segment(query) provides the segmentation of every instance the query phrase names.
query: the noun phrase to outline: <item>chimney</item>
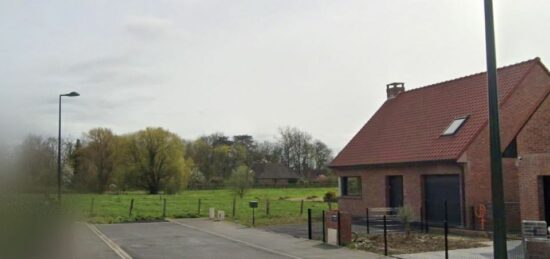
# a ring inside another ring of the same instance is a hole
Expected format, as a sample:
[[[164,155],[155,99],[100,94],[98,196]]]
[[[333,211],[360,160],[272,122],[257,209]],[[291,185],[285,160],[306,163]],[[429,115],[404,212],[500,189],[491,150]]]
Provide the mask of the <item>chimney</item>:
[[[387,84],[387,89],[386,87],[387,94],[387,98],[390,99],[391,99],[395,97],[399,94],[405,91],[404,83],[400,82],[395,82],[393,83]]]

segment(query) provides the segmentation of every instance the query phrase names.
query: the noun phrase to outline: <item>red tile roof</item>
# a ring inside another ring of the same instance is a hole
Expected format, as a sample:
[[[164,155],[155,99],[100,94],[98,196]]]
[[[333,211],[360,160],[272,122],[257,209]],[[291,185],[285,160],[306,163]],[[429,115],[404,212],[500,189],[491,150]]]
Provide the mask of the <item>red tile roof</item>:
[[[485,72],[468,76],[423,87],[403,92],[393,99],[388,99],[374,115],[352,139],[330,164],[331,167],[384,164],[442,160],[456,160],[488,121],[487,108],[487,77]],[[531,60],[498,69],[499,100],[502,102],[522,80],[533,66],[540,64],[540,59]],[[467,120],[454,136],[440,136],[454,119],[462,116],[468,116]]]

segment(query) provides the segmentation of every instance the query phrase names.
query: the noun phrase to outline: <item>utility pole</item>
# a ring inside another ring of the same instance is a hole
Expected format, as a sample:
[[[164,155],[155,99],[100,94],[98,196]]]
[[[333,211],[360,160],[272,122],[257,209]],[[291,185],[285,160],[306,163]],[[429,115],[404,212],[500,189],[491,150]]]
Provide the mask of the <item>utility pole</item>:
[[[502,156],[500,138],[499,113],[498,91],[497,84],[497,76],[495,43],[493,11],[493,7],[492,0],[485,0],[485,26],[487,71],[488,81],[488,97],[489,117],[490,139],[491,175],[492,197],[493,221],[493,240],[494,258],[507,259],[506,230],[505,210],[503,184],[502,163]]]

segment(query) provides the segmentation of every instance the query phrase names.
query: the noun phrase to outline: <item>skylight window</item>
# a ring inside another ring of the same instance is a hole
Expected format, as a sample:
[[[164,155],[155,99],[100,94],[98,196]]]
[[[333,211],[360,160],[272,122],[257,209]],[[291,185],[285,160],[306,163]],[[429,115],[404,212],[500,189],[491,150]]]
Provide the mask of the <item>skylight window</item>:
[[[461,117],[454,119],[454,120],[445,130],[442,134],[444,136],[454,135],[461,127],[463,125],[467,118],[467,116],[463,116],[465,117]]]

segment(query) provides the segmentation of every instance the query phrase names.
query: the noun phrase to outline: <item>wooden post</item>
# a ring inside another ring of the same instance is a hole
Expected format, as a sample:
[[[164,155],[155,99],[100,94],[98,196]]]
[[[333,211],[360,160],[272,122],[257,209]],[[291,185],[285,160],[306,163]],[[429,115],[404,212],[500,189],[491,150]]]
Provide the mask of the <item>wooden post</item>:
[[[92,198],[91,202],[90,215],[91,216],[93,216],[94,210],[94,206],[95,198]]]
[[[129,218],[131,217],[133,208],[134,206],[134,200],[132,197],[129,209]]]
[[[236,194],[233,199],[232,210],[232,215],[233,219],[235,217],[236,209]]]
[[[163,209],[162,218],[165,218],[166,216],[166,198],[164,198],[163,201]]]
[[[199,197],[198,202],[197,216],[198,214],[200,217],[201,205],[201,200]]]

